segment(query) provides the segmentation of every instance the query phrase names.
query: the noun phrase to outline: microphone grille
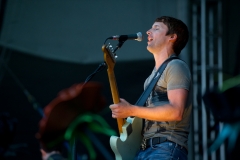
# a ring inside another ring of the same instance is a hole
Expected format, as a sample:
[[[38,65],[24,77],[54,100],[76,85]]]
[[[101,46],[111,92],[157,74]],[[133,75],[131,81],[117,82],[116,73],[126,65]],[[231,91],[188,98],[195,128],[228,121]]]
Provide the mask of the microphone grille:
[[[142,41],[143,39],[142,33],[140,32],[138,32],[137,35],[138,38],[135,40],[139,41]]]

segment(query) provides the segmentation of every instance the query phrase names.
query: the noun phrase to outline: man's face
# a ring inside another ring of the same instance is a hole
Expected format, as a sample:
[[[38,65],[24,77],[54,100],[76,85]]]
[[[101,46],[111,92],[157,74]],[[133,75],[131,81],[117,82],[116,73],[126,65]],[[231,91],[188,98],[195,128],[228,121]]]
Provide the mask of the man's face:
[[[168,30],[168,27],[162,22],[156,22],[151,26],[153,27],[146,32],[148,36],[148,44],[147,48],[149,52],[154,53],[152,54],[159,52],[157,51],[161,51],[165,46],[165,45],[168,41],[169,34],[167,37],[166,34]]]

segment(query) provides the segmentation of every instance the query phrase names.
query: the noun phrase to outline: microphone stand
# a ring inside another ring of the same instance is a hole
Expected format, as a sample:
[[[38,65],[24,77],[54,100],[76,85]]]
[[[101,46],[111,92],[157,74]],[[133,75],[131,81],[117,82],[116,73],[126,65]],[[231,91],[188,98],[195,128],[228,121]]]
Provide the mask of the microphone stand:
[[[106,67],[106,63],[105,62],[101,62],[103,63],[99,64],[98,68],[91,74],[87,77],[84,83],[85,84],[91,80],[95,75],[101,71]],[[119,42],[116,46],[116,47],[113,52],[114,53],[119,49],[120,49],[125,41],[126,40],[119,40]],[[105,44],[108,39],[109,39],[111,38],[107,38],[104,43]]]
[[[106,67],[106,63],[104,62],[103,62],[100,64],[99,65],[95,71],[87,77],[83,85],[83,86],[92,79],[95,75],[101,71]],[[76,141],[75,137],[73,141],[72,152],[72,157],[74,157],[74,159],[78,160],[78,158],[76,150]],[[85,132],[89,133],[89,130],[88,132],[87,128]],[[97,139],[98,138],[94,138],[96,142]]]
[[[122,41],[124,40],[119,40],[119,42],[116,46],[116,47],[113,52],[114,53],[119,49],[120,49],[125,41],[126,40]]]

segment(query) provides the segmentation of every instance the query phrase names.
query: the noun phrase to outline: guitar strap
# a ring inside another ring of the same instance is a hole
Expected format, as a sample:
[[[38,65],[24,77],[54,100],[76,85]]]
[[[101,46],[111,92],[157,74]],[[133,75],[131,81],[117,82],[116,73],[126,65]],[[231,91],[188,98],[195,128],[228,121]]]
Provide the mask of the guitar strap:
[[[138,100],[135,105],[140,106],[145,106],[145,104],[149,96],[157,82],[161,76],[167,65],[171,60],[175,59],[179,59],[178,57],[174,56],[172,57],[171,57],[164,61],[162,65],[159,67],[158,71],[157,71],[149,84],[142,94]],[[142,131],[143,131],[145,120],[143,119],[142,127]]]
[[[158,71],[157,71],[149,84],[142,94],[138,100],[135,105],[140,106],[144,106],[153,88],[161,76],[166,67],[168,63],[169,62],[174,59],[178,59],[180,58],[173,56],[175,57],[171,57],[164,61],[162,65],[159,67]]]

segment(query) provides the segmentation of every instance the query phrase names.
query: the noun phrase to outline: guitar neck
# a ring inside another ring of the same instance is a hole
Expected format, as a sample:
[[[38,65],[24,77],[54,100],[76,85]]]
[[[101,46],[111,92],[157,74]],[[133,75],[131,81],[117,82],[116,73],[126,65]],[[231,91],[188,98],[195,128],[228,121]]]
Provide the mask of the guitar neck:
[[[115,104],[119,103],[120,99],[118,90],[115,76],[114,71],[110,69],[107,69],[109,79],[111,91],[114,104]],[[121,118],[117,118],[117,122],[120,135],[123,131],[122,130],[122,127],[125,123],[126,122],[125,119]]]
[[[114,104],[120,103],[119,102],[120,100],[118,90],[116,81],[114,71],[115,61],[115,57],[112,51],[114,50],[111,47],[111,45],[103,45],[102,48],[102,50],[104,54],[104,59],[108,67],[107,71],[110,85],[112,96]],[[125,119],[119,118],[117,118],[118,127],[120,134],[123,133],[122,127],[125,123],[126,122]]]

